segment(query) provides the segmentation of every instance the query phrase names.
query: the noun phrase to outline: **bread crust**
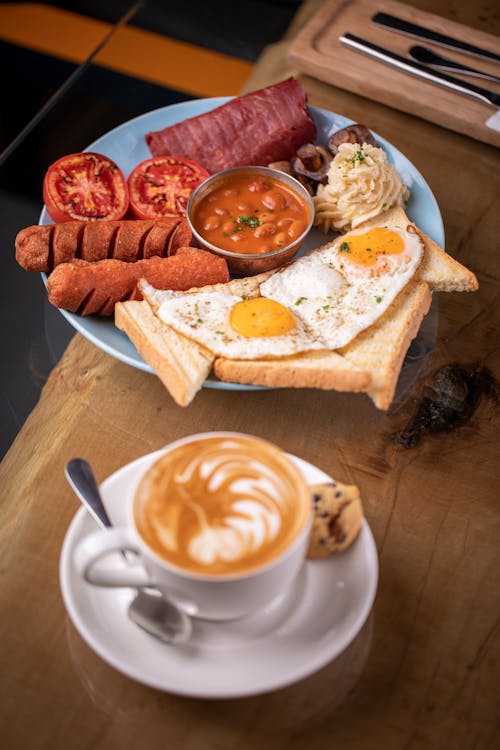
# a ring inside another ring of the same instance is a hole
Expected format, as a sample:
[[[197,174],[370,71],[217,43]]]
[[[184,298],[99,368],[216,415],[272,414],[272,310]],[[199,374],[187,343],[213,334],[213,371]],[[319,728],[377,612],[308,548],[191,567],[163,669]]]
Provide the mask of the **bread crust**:
[[[147,362],[163,383],[176,403],[181,406],[187,406],[201,388],[212,367],[214,357],[209,351],[180,335],[162,323],[154,313],[147,301],[138,301],[120,302],[115,305],[115,325],[125,332],[143,358]]]
[[[428,284],[421,281],[411,281],[399,294],[385,313],[375,324],[358,335],[352,342],[339,352],[353,366],[371,371],[372,381],[366,392],[380,410],[387,410],[392,402],[404,358],[412,340],[417,334],[423,318],[429,310],[432,298]]]
[[[346,392],[363,392],[368,390],[371,384],[371,374],[352,365],[335,352],[327,351],[323,352],[313,352],[275,360],[232,360],[217,358],[214,364],[214,372],[219,379],[224,381],[273,387],[316,388],[326,390],[336,390]]]

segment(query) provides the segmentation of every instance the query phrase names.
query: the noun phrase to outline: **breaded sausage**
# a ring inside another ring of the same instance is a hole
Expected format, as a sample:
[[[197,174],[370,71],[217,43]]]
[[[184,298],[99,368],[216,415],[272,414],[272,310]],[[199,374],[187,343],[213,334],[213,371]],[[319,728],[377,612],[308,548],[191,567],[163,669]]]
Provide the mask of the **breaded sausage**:
[[[193,240],[193,237],[187,220],[179,222],[178,226],[173,230],[168,244],[167,253],[168,256],[175,255],[180,247],[190,246]]]
[[[142,295],[137,286],[138,279],[143,278],[156,288],[180,291],[209,284],[222,283],[229,281],[229,273],[225,259],[203,250],[191,247],[180,247],[174,256],[165,258],[155,257],[130,263],[114,259],[106,259],[92,263],[79,259],[58,265],[48,278],[47,288],[49,301],[56,306],[84,316],[94,314],[105,316],[113,314],[115,304],[119,301],[142,299]]]
[[[44,226],[34,225],[21,230],[16,237],[16,260],[26,270],[36,272],[49,272],[59,264],[78,259],[94,262],[111,258],[126,262],[132,262],[157,256],[162,257],[175,254],[178,247],[188,245],[193,241],[187,220],[180,217],[154,220],[92,221],[88,222],[72,221]]]

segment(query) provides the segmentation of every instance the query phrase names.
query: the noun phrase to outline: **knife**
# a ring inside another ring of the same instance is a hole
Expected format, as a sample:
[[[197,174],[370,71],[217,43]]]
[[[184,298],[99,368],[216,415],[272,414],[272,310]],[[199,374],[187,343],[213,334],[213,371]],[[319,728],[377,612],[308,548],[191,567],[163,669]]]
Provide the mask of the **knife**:
[[[419,39],[423,39],[438,45],[457,50],[486,59],[500,62],[500,55],[454,38],[393,16],[385,13],[379,12],[372,16],[372,22],[379,26]]]
[[[473,97],[496,107],[500,107],[500,95],[476,85],[430,69],[424,65],[411,60],[354,35],[346,32],[343,36],[339,37],[339,41],[345,45],[404,71],[431,82]]]

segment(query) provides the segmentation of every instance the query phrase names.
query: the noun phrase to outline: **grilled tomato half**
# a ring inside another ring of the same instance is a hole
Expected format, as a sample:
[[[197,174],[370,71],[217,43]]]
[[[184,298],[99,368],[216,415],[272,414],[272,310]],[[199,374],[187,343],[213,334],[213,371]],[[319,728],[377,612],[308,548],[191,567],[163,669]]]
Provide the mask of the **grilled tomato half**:
[[[99,219],[118,220],[123,218],[128,209],[129,199],[127,181],[123,173],[114,161],[102,154],[90,152],[83,152],[62,156],[48,168],[43,180],[43,198],[50,216],[54,222],[64,222],[72,220],[94,220]]]
[[[165,217],[185,216],[189,198],[194,189],[209,176],[208,171],[200,165],[189,159],[182,157],[170,155],[148,158],[140,163],[133,169],[128,178],[128,184],[131,210],[135,217],[141,219],[154,219]]]

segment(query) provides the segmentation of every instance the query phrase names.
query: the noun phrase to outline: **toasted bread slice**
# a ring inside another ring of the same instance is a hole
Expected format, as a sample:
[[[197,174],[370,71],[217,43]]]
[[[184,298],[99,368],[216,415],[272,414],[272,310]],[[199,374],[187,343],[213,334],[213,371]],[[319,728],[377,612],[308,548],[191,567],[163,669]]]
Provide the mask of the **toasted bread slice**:
[[[349,345],[336,352],[313,352],[275,360],[258,360],[248,361],[217,358],[214,364],[214,372],[220,379],[234,382],[279,387],[309,387],[354,392],[366,392],[380,410],[387,410],[393,398],[403,360],[411,341],[417,333],[424,316],[428,311],[431,301],[429,286],[424,282],[412,282],[406,286],[379,320],[355,338]]]
[[[417,334],[423,318],[428,312],[431,302],[431,294],[428,284],[422,281],[411,281],[399,294],[382,317],[358,336],[339,352],[347,362],[357,368],[371,373],[371,385],[366,391],[377,407],[382,410],[387,410],[393,398],[404,358],[412,340]]]
[[[383,225],[393,229],[405,229],[409,224],[418,233],[424,244],[424,256],[414,278],[426,282],[432,291],[443,291],[447,292],[456,291],[475,291],[478,287],[477,276],[453,258],[442,249],[429,237],[420,230],[408,217],[403,208],[397,206],[376,217],[365,222],[357,227],[357,231],[366,228]]]
[[[217,358],[214,364],[214,372],[219,379],[224,381],[273,387],[311,387],[327,390],[335,390],[347,392],[367,392],[371,386],[372,380],[370,372],[360,369],[335,352],[331,351],[318,351],[272,360],[232,360]]]
[[[144,280],[140,280],[139,284],[144,300],[140,302],[134,301],[119,303],[115,308],[115,325],[126,333],[143,358],[156,373],[176,402],[182,406],[187,406],[193,399],[212,369],[215,356],[207,349],[177,332],[162,322],[157,313],[165,296],[165,292],[156,289]],[[259,284],[268,277],[270,273],[264,273],[254,277],[237,279],[224,284],[217,284],[205,287],[204,290],[222,290],[243,296],[258,296]],[[190,292],[198,291],[193,288]]]
[[[141,355],[159,377],[177,404],[184,406],[189,405],[213,367],[214,355],[203,347],[178,334],[167,326],[156,316],[148,302],[144,300],[119,303],[115,306],[115,325],[126,333]]]

